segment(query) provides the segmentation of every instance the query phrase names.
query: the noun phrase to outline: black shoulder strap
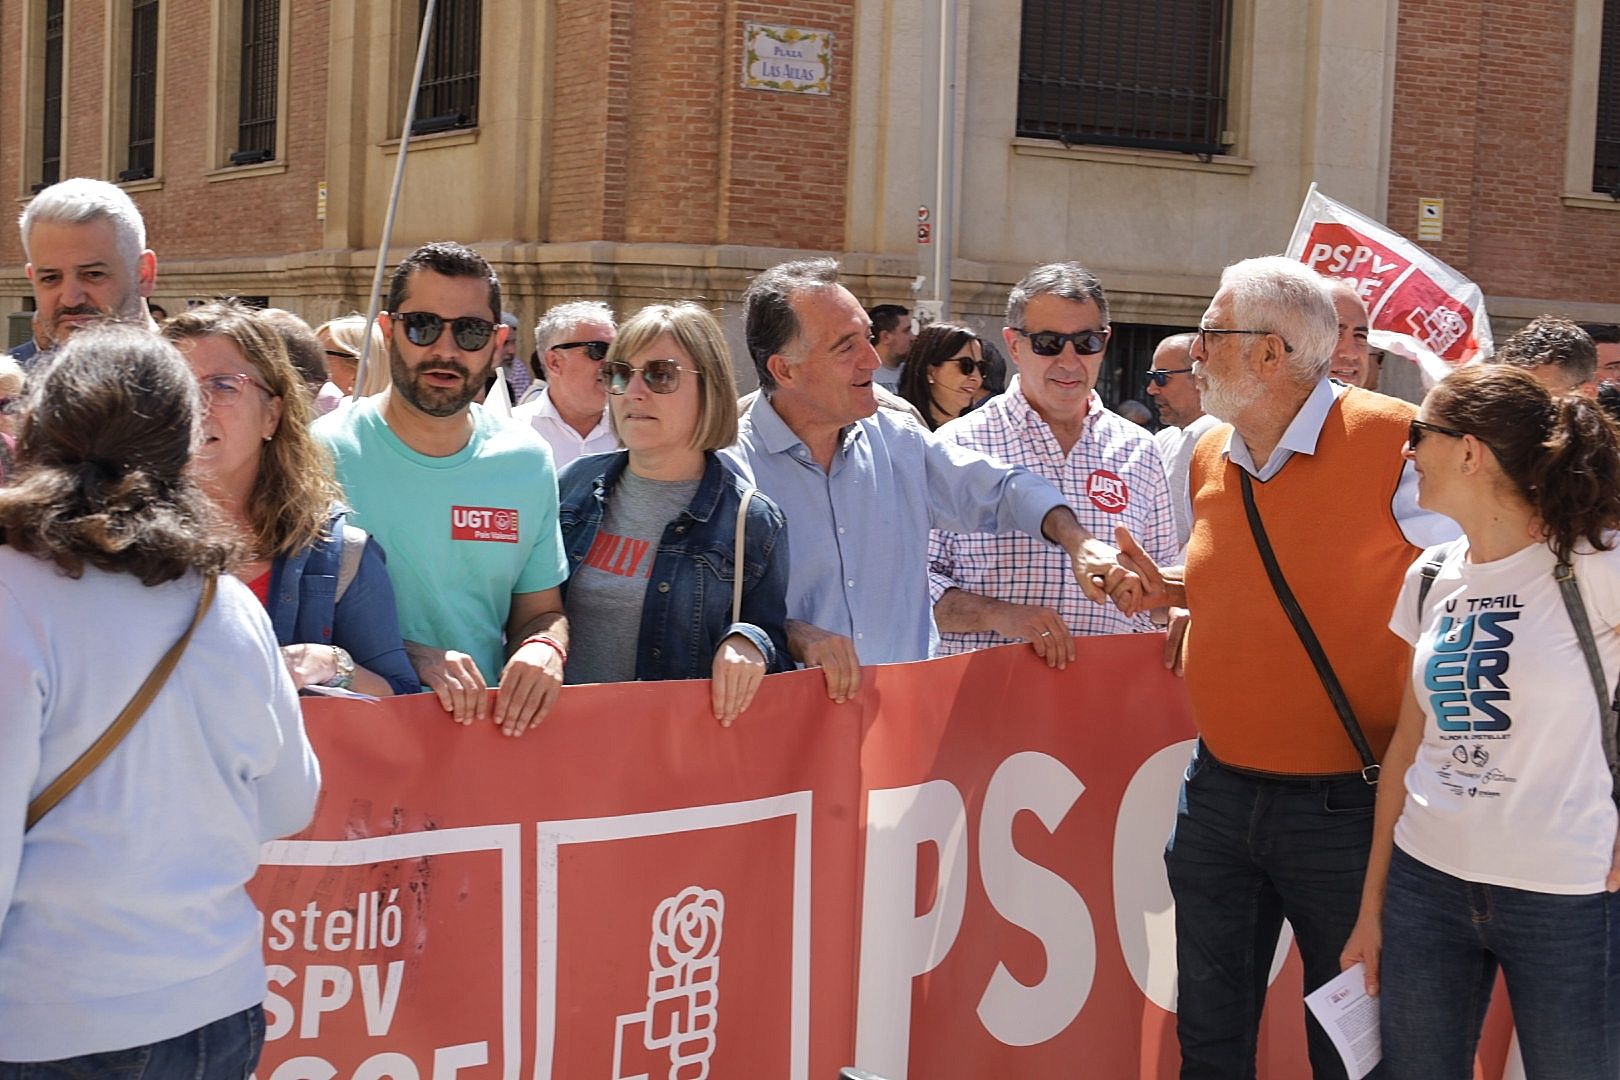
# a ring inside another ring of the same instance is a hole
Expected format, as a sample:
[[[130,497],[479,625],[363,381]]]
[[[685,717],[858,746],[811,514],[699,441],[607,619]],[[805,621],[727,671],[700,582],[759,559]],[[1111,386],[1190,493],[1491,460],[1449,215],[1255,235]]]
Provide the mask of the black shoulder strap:
[[[1426,560],[1420,568],[1421,578],[1417,600],[1417,614],[1421,626],[1426,599],[1442,566],[1450,550],[1450,545],[1446,545],[1438,550]]]
[[[1373,754],[1344,691],[1319,641],[1286,581],[1278,564],[1254,499],[1252,483],[1248,471],[1238,466],[1242,497],[1248,521],[1269,579],[1278,599],[1314,666],[1327,694],[1362,762],[1361,776],[1370,786],[1378,782],[1380,766]]]
[[[1616,702],[1620,697],[1620,686],[1611,696],[1586,610],[1571,564],[1567,561],[1559,561],[1554,572],[1566,610],[1578,637],[1598,702],[1601,739],[1606,761],[1610,769],[1613,796],[1620,803],[1620,749],[1617,745],[1616,718]]]

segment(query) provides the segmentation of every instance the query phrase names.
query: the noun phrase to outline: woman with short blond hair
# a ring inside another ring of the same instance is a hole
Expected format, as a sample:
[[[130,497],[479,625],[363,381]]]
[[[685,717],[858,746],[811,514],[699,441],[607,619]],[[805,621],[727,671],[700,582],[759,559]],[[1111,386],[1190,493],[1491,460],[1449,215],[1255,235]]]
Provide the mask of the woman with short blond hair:
[[[692,303],[644,307],[621,326],[601,368],[610,403],[610,420],[624,450],[575,460],[560,474],[560,523],[572,573],[563,590],[572,634],[565,678],[571,683],[711,677],[714,716],[727,726],[748,707],[765,673],[788,667],[786,635],[787,539],[783,514],[763,493],[751,490],[714,453],[737,438],[736,395],[729,356],[719,325],[711,314]],[[740,558],[735,542],[739,513],[746,513],[746,529]],[[733,584],[742,575],[740,615],[732,615]]]

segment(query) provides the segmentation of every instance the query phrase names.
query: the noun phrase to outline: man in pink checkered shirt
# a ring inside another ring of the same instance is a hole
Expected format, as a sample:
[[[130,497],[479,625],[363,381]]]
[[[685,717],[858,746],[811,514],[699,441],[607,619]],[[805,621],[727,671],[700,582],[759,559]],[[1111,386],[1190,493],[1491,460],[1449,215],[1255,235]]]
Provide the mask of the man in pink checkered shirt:
[[[1017,376],[1006,392],[938,430],[942,438],[1031,470],[1057,486],[1084,527],[1097,537],[1112,538],[1116,525],[1126,526],[1156,558],[1174,559],[1178,549],[1171,500],[1161,456],[1150,433],[1104,408],[1095,390],[1109,335],[1107,299],[1096,276],[1075,262],[1037,266],[1011,291],[1003,336]],[[1088,601],[1076,584],[1063,552],[1021,535],[933,531],[929,546],[930,592],[943,653],[956,653],[1024,640],[1054,668],[1074,658],[1073,636],[1137,632],[1154,629],[1148,615],[1124,616],[1113,607]]]

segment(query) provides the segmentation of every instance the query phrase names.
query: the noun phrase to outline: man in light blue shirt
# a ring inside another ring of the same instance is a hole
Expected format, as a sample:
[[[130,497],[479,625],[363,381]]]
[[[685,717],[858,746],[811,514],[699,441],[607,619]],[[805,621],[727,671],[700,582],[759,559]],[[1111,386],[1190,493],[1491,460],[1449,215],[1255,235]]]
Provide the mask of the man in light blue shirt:
[[[794,555],[788,588],[789,648],[797,661],[825,669],[830,696],[842,702],[858,689],[860,664],[925,660],[937,639],[928,589],[926,554],[930,527],[969,532],[1023,531],[1067,549],[1078,584],[1094,600],[1117,595],[1134,580],[1118,567],[1115,549],[1084,531],[1058,491],[1040,476],[942,441],[912,421],[876,407],[872,378],[881,361],[870,340],[870,319],[855,298],[837,282],[835,261],[823,258],[785,263],[760,273],[745,294],[747,343],[763,395],[742,421],[737,443],[726,452],[786,514]]]

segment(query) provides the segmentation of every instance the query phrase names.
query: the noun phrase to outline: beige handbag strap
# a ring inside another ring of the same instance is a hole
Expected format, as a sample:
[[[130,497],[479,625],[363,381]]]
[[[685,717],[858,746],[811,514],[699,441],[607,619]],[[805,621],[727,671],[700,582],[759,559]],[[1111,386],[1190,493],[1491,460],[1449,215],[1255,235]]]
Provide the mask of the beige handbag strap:
[[[194,617],[182,636],[159,661],[132,698],[102,735],[54,781],[30,802],[27,809],[25,831],[32,828],[39,820],[72,791],[117,747],[165,684],[211,604],[216,591],[217,576],[210,574],[205,579]]]
[[[757,491],[756,487],[749,485],[742,491],[736,526],[733,553],[734,578],[732,592],[731,624],[740,622],[740,612],[742,599],[744,570],[744,560],[743,556],[746,533],[746,519],[750,502]]]

